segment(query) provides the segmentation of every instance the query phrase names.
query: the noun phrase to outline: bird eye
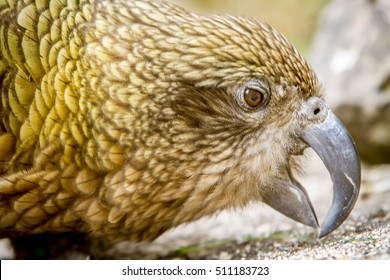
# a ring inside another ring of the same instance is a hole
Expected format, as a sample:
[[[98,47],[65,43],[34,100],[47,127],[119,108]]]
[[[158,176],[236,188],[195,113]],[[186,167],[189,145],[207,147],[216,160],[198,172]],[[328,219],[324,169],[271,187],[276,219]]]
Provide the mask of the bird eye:
[[[244,91],[244,99],[248,106],[252,107],[253,108],[257,107],[264,102],[264,94],[258,90],[250,88],[246,88]]]

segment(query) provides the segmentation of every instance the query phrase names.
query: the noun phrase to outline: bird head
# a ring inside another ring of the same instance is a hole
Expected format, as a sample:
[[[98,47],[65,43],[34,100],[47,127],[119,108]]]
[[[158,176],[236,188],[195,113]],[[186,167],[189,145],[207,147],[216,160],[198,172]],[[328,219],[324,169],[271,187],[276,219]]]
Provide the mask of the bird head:
[[[241,207],[253,200],[262,201],[294,220],[313,227],[318,227],[316,215],[306,191],[292,175],[292,169],[299,167],[295,157],[311,146],[319,155],[329,170],[334,186],[334,196],[332,206],[321,228],[320,237],[330,233],[346,219],[356,202],[360,183],[360,164],[353,141],[344,127],[334,115],[322,96],[322,89],[314,72],[305,60],[284,36],[268,25],[252,19],[229,16],[201,16],[167,3],[142,1],[118,1],[108,7],[102,2],[97,5],[94,21],[97,32],[85,35],[87,43],[83,52],[84,65],[90,65],[90,83],[101,103],[100,112],[105,118],[95,121],[95,129],[115,139],[124,150],[125,158],[120,170],[127,170],[127,174],[138,174],[136,183],[127,177],[124,187],[132,201],[125,205],[136,204],[135,193],[147,200],[147,207],[137,212],[139,218],[154,216],[154,226],[161,224],[160,231],[228,208]]]

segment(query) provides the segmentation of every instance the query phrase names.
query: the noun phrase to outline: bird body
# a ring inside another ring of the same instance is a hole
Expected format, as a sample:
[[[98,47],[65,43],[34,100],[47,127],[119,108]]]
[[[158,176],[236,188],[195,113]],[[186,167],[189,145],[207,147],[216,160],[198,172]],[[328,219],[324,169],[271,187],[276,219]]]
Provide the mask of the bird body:
[[[312,69],[287,40],[270,26],[252,19],[229,16],[202,16],[164,2],[142,0],[24,0],[20,1],[0,0],[0,234],[4,236],[39,234],[49,232],[82,232],[115,240],[153,240],[167,230],[176,226],[225,209],[241,207],[253,200],[264,201],[277,209],[280,202],[274,200],[285,179],[292,179],[291,168],[296,165],[292,156],[301,154],[308,145],[299,139],[301,129],[312,123],[319,124],[327,117],[328,108],[321,98],[321,88]],[[316,106],[320,113],[313,115],[311,105]],[[304,203],[309,210],[311,203]]]

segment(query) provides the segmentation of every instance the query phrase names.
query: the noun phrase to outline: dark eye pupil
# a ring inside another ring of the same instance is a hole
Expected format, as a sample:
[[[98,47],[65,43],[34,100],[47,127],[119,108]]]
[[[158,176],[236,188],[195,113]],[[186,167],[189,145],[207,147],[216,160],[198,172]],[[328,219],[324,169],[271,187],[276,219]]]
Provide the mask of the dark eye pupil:
[[[247,104],[251,107],[256,107],[260,105],[263,99],[263,94],[260,92],[254,89],[247,88],[244,93],[244,98]]]

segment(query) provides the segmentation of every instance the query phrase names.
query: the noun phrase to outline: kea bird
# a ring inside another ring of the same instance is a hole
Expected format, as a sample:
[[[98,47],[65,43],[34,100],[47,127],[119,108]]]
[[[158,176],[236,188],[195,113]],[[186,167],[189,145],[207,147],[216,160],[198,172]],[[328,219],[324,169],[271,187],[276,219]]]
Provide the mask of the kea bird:
[[[360,185],[360,165],[353,141],[346,130],[323,99],[321,85],[310,66],[284,36],[268,25],[252,19],[225,15],[215,16],[199,15],[165,2],[142,0],[0,0],[0,236],[8,237],[77,232],[116,241],[134,241],[153,240],[169,229],[227,209],[242,207],[252,201],[261,201],[294,220],[319,229],[319,237],[329,234],[347,218],[357,199]],[[313,147],[329,171],[333,184],[334,194],[331,208],[320,227],[306,191],[294,177],[292,171],[299,165],[295,155],[301,155],[307,147]]]

